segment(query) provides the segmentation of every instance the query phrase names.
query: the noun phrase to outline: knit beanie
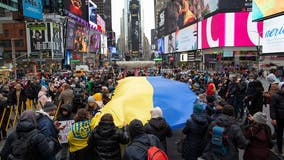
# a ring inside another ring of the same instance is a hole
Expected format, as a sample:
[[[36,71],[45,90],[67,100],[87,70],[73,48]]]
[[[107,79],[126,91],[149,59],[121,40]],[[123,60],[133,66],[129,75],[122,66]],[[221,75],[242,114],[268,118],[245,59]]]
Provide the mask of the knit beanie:
[[[193,113],[202,113],[204,109],[203,104],[200,102],[196,102],[193,107]]]
[[[154,108],[150,111],[151,115],[151,118],[156,118],[163,117],[163,115],[162,111],[160,107],[156,107]]]
[[[266,114],[261,112],[258,112],[254,114],[253,117],[253,118],[256,123],[265,124],[267,123],[267,115]]]
[[[95,102],[95,100],[93,96],[89,96],[88,98],[88,102]]]
[[[145,133],[145,131],[143,125],[141,121],[137,119],[135,119],[131,121],[129,125],[129,131],[130,135],[132,138],[140,135]]]

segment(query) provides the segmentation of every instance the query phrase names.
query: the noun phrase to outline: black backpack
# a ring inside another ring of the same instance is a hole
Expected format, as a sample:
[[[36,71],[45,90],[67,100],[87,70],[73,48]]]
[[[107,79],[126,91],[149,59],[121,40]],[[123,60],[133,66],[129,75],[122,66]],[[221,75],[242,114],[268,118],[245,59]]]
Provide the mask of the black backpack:
[[[32,138],[38,134],[40,133],[35,129],[31,131],[22,136],[17,135],[16,138],[16,140],[12,142],[11,147],[11,152],[8,157],[8,160],[31,160],[33,159],[33,155],[32,150],[33,150],[32,141],[31,143]]]

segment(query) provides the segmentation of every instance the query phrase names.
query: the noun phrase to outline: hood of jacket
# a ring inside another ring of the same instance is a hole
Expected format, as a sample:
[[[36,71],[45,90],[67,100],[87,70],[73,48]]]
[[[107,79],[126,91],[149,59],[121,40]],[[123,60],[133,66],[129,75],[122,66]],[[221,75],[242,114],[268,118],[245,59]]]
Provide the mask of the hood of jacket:
[[[217,118],[215,122],[216,122],[216,124],[221,126],[228,127],[232,125],[233,124],[237,124],[236,119],[235,121],[234,117],[222,114],[222,115]]]
[[[108,122],[103,121],[99,122],[99,124],[96,130],[97,134],[101,136],[102,137],[109,137],[113,135],[116,130],[115,131],[115,126],[113,122]]]
[[[207,125],[208,123],[208,118],[209,118],[207,114],[205,113],[194,113],[191,115],[191,119],[196,123],[202,125]]]
[[[167,127],[167,123],[164,118],[158,117],[160,118],[153,118],[149,120],[149,124],[152,125],[150,126],[157,130],[162,130],[166,128]]]
[[[21,120],[23,121],[19,121],[19,123],[18,123],[16,128],[16,132],[20,134],[23,133],[31,131],[36,128],[36,125],[30,120]]]

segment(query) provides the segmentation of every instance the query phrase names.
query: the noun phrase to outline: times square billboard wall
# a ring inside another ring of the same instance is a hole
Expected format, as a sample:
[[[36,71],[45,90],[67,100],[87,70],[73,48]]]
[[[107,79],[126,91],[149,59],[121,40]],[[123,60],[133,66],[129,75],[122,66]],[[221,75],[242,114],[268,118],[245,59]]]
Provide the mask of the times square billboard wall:
[[[63,0],[63,1],[65,12],[66,13],[73,18],[77,18],[82,19],[86,21],[88,21],[88,4],[87,6],[88,1],[82,0]]]
[[[251,0],[175,0],[168,2],[166,7],[161,9],[158,16],[159,18],[158,26],[159,36],[169,34],[177,30],[179,30],[189,25],[194,23],[198,20],[203,17],[207,17],[219,12],[231,12],[251,10],[252,4]]]
[[[265,20],[264,23],[263,48],[263,53],[275,53],[284,52],[284,23],[283,25],[284,19],[284,15],[282,16],[277,17],[267,20]]]
[[[281,14],[281,13],[284,14],[284,1],[282,0],[253,0],[253,6],[252,10],[253,18],[251,18],[255,21],[265,19],[270,17],[274,15]]]
[[[261,45],[262,40],[263,24],[262,22],[252,22],[252,14],[249,12],[238,12],[234,13],[221,13],[213,16],[209,18],[205,19],[198,23],[198,49],[202,49],[218,47],[239,47],[252,46]]]

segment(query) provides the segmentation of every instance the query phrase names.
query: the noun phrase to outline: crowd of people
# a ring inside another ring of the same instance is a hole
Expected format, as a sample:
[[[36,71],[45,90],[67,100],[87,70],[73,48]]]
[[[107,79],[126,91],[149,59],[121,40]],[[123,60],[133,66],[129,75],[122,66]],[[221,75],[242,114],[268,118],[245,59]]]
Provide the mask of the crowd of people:
[[[133,120],[122,128],[116,128],[112,114],[104,114],[96,126],[95,117],[111,99],[118,81],[127,76],[159,76],[187,83],[190,89],[196,93],[197,98],[193,106],[193,113],[186,122],[182,131],[184,136],[178,144],[179,151],[185,160],[195,160],[199,159],[212,160],[226,159],[239,160],[239,149],[245,149],[243,159],[248,160],[254,159],[263,160],[269,160],[270,150],[274,145],[272,139],[276,137],[276,152],[282,155],[282,145],[284,122],[284,84],[273,69],[269,73],[263,71],[240,74],[224,73],[208,73],[189,70],[176,69],[169,72],[163,73],[159,72],[151,73],[142,70],[136,73],[132,72],[114,74],[108,71],[100,70],[78,78],[71,75],[51,75],[47,78],[44,74],[39,79],[28,80],[2,81],[0,85],[0,117],[1,140],[5,140],[5,144],[0,154],[2,159],[7,160],[21,159],[72,160],[87,160],[91,159],[110,160],[145,160],[149,154],[149,148],[155,145],[166,160],[168,151],[167,138],[172,137],[174,132],[167,122],[160,107],[156,106],[150,111],[151,117],[145,126],[138,118]],[[62,121],[72,121],[65,143],[60,141],[60,132],[68,126]],[[262,110],[263,106],[269,106],[271,120],[276,132],[272,133],[268,123],[268,117]]]

